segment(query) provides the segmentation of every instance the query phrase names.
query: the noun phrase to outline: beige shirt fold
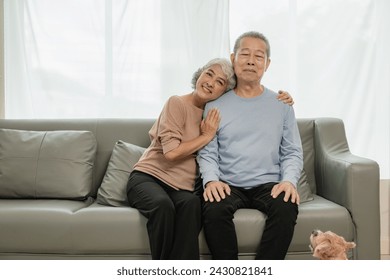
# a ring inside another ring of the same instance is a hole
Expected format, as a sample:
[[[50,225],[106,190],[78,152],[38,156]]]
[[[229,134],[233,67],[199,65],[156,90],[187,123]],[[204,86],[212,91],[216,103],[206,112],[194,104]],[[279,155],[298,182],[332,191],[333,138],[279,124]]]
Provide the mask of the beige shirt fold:
[[[139,162],[135,164],[134,169],[151,175],[159,179],[170,186],[176,189],[193,191],[195,179],[198,174],[198,170],[196,160],[196,154],[174,162],[169,161],[165,158],[164,154],[178,147],[180,143],[192,140],[200,135],[200,123],[202,118],[203,110],[193,105],[186,102],[179,96],[172,96],[167,101],[159,117],[154,124],[149,132],[151,144],[144,153]]]

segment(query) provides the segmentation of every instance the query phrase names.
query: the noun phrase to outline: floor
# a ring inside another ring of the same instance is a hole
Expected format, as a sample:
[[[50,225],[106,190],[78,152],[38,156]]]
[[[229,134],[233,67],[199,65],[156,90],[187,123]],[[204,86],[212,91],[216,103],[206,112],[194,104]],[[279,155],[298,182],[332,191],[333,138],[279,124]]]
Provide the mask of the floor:
[[[390,255],[381,255],[381,260],[390,260]]]
[[[383,180],[383,178],[380,182],[380,224],[381,230],[380,228],[381,244],[381,252],[386,255],[381,255],[381,259],[390,260],[390,179]]]

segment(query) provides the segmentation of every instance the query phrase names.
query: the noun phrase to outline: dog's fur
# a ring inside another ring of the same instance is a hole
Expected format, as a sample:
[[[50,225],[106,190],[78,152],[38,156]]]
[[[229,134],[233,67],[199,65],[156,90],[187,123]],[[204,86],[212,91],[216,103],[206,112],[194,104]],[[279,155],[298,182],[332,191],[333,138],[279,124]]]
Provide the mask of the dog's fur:
[[[314,230],[310,236],[310,247],[313,253],[313,256],[322,260],[347,260],[347,252],[357,245],[353,242],[348,242],[342,237],[330,231],[323,232],[319,230]]]

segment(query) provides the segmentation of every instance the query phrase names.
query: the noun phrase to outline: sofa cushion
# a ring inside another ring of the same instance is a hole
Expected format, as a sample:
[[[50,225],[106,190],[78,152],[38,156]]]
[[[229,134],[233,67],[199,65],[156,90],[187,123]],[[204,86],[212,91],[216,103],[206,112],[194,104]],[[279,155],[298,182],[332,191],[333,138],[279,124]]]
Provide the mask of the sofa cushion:
[[[311,232],[316,229],[324,231],[330,230],[342,236],[347,240],[354,240],[355,236],[353,221],[350,214],[346,208],[322,197],[317,195],[313,195],[313,200],[309,202],[299,205],[299,212],[296,225],[294,230],[294,234],[289,249],[289,253],[298,252],[305,252],[309,247],[310,240],[309,239]]]
[[[112,206],[129,206],[127,198],[126,189],[128,178],[132,170],[134,165],[142,155],[146,148],[141,147],[119,140],[115,145],[104,177],[101,185],[98,190],[97,201],[100,204]]]
[[[79,239],[78,235],[74,235],[75,214],[80,210],[86,208],[93,203],[92,198],[81,201],[77,200],[55,199],[0,199],[0,241],[0,255],[9,253],[44,254],[69,254],[74,252],[73,244],[75,243],[75,239]],[[92,235],[91,231],[88,235]]]
[[[88,131],[32,131],[22,130],[0,129],[0,198],[50,198],[73,199],[84,199],[90,195],[92,188],[92,184],[93,168],[97,145],[96,139],[92,133]]]

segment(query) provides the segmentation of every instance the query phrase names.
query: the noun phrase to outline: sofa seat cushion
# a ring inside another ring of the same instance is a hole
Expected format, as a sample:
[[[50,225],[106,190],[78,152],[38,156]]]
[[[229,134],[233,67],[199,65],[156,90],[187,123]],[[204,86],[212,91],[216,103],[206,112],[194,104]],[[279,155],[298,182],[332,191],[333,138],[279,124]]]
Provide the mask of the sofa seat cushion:
[[[147,220],[136,209],[129,207],[108,207],[95,203],[90,206],[77,211],[74,216],[75,220],[74,235],[79,237],[75,240],[75,246],[80,253],[101,254],[135,254],[140,256],[150,254],[150,250],[146,224]],[[350,240],[354,239],[354,228],[347,210],[340,206],[314,194],[314,199],[299,206],[299,214],[294,236],[289,251],[310,254],[309,241],[309,236],[313,229],[332,230]],[[240,257],[254,258],[266,221],[266,215],[254,209],[239,209],[234,216],[234,222],[236,226]],[[200,252],[203,258],[210,258],[210,253],[202,230],[199,237]]]
[[[93,169],[97,147],[97,143],[95,137],[92,132],[86,131],[35,131],[4,129],[0,129],[0,198],[45,198],[78,199],[82,200],[89,196],[92,192],[92,188]]]
[[[81,210],[74,214],[73,219],[74,224],[73,235],[78,237],[74,241],[74,246],[77,253],[90,254],[123,254],[150,255],[149,241],[146,226],[147,219],[140,214],[138,210],[130,207],[114,207],[102,205],[95,202],[90,206]]]
[[[353,223],[350,215],[347,209],[324,198],[314,194],[314,199],[305,203],[300,204],[298,217],[293,238],[288,252],[304,252],[309,251],[309,236],[313,230],[318,229],[325,231],[330,230],[344,237],[346,240],[351,241],[355,239],[354,232],[355,232]]]
[[[150,249],[148,236],[146,226],[147,219],[136,209],[129,207],[109,207],[101,205],[95,202],[90,206],[79,211],[74,215],[75,225],[73,234],[78,237],[75,241],[75,247],[81,254],[133,254],[141,256],[146,255],[150,255]],[[249,209],[241,209],[236,212],[234,221],[237,227],[240,248],[239,249],[240,253],[247,254],[253,253],[253,248],[257,245],[265,224],[265,215],[261,212]],[[210,255],[210,253],[202,231],[199,237],[200,251],[201,255]],[[258,231],[258,234],[247,234]]]
[[[35,253],[39,254],[46,253],[55,254],[72,253],[74,241],[73,229],[74,225],[73,217],[74,213],[90,204],[91,200],[82,201],[60,200],[48,200],[0,199],[0,253]]]
[[[105,206],[89,200],[85,201],[51,200],[8,200],[0,199],[0,243],[0,253],[59,254],[63,255],[102,256],[115,256],[119,258],[131,255],[139,259],[150,259],[150,252],[149,241],[146,226],[147,219],[140,214],[138,210],[130,207],[115,207]],[[299,206],[299,215],[293,239],[289,249],[289,254],[299,254],[310,256],[309,236],[313,229],[331,230],[343,236],[348,240],[354,240],[354,228],[350,217],[346,209],[314,194],[314,199]],[[239,258],[253,259],[265,226],[266,215],[254,209],[239,209],[234,216],[234,222],[236,226],[239,245]],[[205,239],[203,229],[199,237],[201,258],[206,259],[211,258]]]

